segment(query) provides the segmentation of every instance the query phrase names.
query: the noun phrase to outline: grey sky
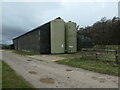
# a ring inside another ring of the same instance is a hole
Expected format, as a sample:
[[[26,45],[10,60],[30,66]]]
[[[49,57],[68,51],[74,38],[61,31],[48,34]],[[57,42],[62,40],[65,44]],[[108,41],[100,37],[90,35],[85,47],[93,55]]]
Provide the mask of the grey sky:
[[[59,16],[65,20],[66,21],[73,21],[77,23],[80,27],[84,27],[90,25],[91,25],[97,21],[99,21],[102,17],[106,17],[109,19],[113,18],[114,16],[118,16],[118,7],[117,2],[71,2],[73,3],[67,2],[66,3],[60,2],[34,2],[36,3],[32,2],[5,2],[3,3],[2,12],[2,35],[4,43],[12,43],[11,40],[16,37],[37,27],[49,21],[54,19]]]

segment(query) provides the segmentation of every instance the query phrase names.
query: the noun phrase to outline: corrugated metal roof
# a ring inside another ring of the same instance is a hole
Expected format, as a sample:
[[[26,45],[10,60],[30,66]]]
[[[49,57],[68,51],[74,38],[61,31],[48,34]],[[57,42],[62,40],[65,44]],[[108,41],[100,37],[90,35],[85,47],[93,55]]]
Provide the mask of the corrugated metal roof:
[[[17,37],[12,40],[14,40],[20,37],[32,32],[36,30],[38,30],[38,28],[40,28],[45,25],[51,22],[52,21],[50,21],[46,23],[40,26],[39,26],[36,28],[28,32]],[[62,19],[59,17],[55,18],[58,19]]]

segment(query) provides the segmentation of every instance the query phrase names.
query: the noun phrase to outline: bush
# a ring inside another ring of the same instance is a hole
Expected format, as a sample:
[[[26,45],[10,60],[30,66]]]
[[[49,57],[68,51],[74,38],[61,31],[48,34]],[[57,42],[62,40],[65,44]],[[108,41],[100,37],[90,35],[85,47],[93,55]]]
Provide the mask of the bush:
[[[9,49],[10,48],[9,45],[2,45],[2,49]]]

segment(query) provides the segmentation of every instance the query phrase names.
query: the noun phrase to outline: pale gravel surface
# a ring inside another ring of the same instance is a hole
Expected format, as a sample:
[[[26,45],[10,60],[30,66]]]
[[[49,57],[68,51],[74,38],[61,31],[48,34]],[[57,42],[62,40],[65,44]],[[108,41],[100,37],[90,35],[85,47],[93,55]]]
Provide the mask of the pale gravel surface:
[[[10,51],[2,51],[2,58],[0,55],[0,59],[1,58],[13,68],[18,74],[22,75],[25,79],[26,80],[31,83],[31,84],[37,88],[118,88],[118,77],[116,76],[107,75],[105,74],[101,74],[86,70],[80,68],[76,68],[63,65],[57,64],[53,62],[41,61],[37,59],[32,58],[25,56],[20,55],[13,53]],[[43,78],[51,78],[53,79],[55,83],[44,83],[39,80]],[[37,73],[35,74],[31,74],[28,72],[33,71]],[[66,71],[66,69],[69,69],[73,71]],[[31,60],[33,61],[28,61]]]
[[[57,55],[35,55],[31,56],[26,56],[34,59],[36,59],[48,62],[52,62],[65,59],[66,58],[61,57]]]

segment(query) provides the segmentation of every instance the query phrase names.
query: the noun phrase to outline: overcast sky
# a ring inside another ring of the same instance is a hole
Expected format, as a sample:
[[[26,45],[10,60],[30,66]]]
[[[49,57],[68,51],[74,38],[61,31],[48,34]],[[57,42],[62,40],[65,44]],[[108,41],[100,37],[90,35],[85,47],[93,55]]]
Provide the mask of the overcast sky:
[[[116,2],[70,2],[72,3],[68,2],[4,2],[2,5],[2,35],[3,43],[11,44],[12,43],[12,39],[37,27],[47,22],[56,18],[56,17],[60,17],[66,21],[72,21],[77,23],[81,27],[89,26],[93,24],[97,21],[98,21],[103,17],[108,17],[106,18],[111,19],[115,16],[118,16],[118,3]]]

